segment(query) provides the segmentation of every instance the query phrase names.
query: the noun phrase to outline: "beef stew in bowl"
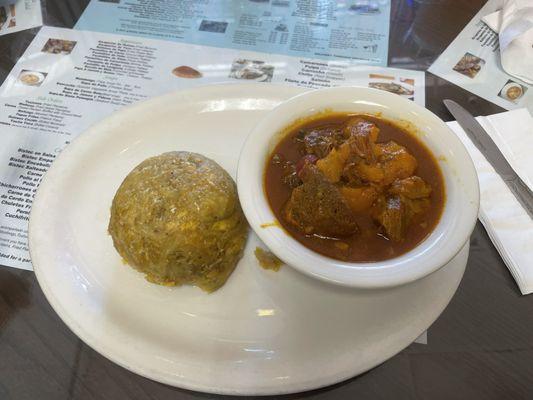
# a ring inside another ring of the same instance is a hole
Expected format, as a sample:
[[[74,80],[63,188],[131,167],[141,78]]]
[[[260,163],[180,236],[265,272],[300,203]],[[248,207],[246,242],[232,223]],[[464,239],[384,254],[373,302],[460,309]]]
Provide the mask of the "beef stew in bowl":
[[[443,121],[426,109],[397,95],[374,89],[358,87],[336,87],[305,92],[282,103],[267,114],[251,131],[241,151],[237,172],[237,183],[240,202],[250,226],[269,249],[287,265],[313,278],[340,285],[361,288],[381,288],[401,285],[420,279],[444,266],[466,245],[476,222],[479,203],[479,188],[473,163],[461,142]],[[362,232],[381,236],[392,250],[375,249],[357,254],[354,248],[369,245]],[[423,210],[413,216],[398,210],[419,197]],[[265,183],[272,160],[276,164],[278,180],[267,188]],[[297,143],[287,155],[280,151],[292,132]],[[337,126],[324,135],[320,130],[331,122]],[[404,175],[385,174],[385,171],[402,170],[408,165]],[[329,255],[324,248],[309,246],[309,242],[334,249]],[[336,227],[333,232],[327,218],[334,218]],[[406,195],[416,189],[420,192],[411,199]],[[353,139],[345,131],[352,128],[356,131]],[[413,233],[417,222],[422,230]],[[342,147],[344,142],[349,142],[348,151]],[[392,153],[395,157],[385,158],[384,153]],[[322,204],[332,206],[327,213]],[[322,203],[317,203],[315,198],[323,196]],[[387,208],[394,211],[388,214],[381,212]],[[303,188],[304,180],[312,183]],[[318,121],[330,117],[334,119],[327,121]],[[289,202],[294,193],[297,199]],[[343,120],[334,120],[343,114]],[[380,197],[386,201],[375,202]],[[361,212],[370,209],[367,215]]]
[[[429,235],[439,220],[444,205],[445,193],[443,177],[436,159],[428,148],[413,134],[393,122],[377,116],[346,113],[321,113],[298,121],[288,127],[267,161],[264,178],[264,189],[271,208],[279,222],[290,235],[311,250],[335,259],[353,262],[374,262],[396,257],[412,249]]]

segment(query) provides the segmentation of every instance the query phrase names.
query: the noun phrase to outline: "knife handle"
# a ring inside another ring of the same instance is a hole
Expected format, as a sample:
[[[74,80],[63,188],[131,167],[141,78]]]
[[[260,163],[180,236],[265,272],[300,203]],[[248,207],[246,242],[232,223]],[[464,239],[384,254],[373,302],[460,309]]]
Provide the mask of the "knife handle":
[[[518,200],[522,205],[531,218],[533,219],[533,192],[529,189],[528,185],[523,182],[518,176],[517,178],[510,181],[509,180],[509,184],[515,188],[514,192]]]

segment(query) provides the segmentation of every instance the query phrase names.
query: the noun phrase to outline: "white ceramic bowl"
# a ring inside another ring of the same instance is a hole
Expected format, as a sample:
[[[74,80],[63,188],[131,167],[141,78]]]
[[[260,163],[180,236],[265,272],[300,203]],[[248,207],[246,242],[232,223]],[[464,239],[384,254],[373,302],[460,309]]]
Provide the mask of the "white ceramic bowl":
[[[260,121],[248,136],[240,155],[237,174],[237,181],[239,196],[244,212],[252,228],[273,253],[287,264],[308,275],[340,285],[363,288],[389,287],[404,284],[421,278],[439,269],[457,254],[469,238],[476,222],[479,205],[479,189],[477,175],[472,161],[463,145],[443,121],[426,109],[397,95],[374,89],[359,87],[337,87],[307,92],[292,98],[276,107]],[[264,192],[264,171],[268,156],[281,138],[279,133],[297,119],[317,113],[326,109],[343,112],[381,113],[384,118],[399,121],[406,121],[416,128],[418,136],[436,156],[444,176],[446,195],[444,210],[439,223],[430,235],[412,250],[401,256],[384,261],[369,263],[355,263],[339,261],[319,254],[306,248],[278,225],[271,226],[276,219],[269,205]]]

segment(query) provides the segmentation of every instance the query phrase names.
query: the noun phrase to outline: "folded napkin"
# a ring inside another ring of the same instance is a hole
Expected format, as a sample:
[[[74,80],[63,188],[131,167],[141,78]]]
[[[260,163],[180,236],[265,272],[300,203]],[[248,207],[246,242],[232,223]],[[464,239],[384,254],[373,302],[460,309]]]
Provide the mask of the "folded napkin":
[[[533,0],[502,0],[502,9],[483,17],[482,21],[486,23],[492,30],[499,34],[500,54],[501,65],[505,72],[529,84],[533,84]]]
[[[481,200],[479,218],[491,239],[524,295],[533,293],[533,221],[504,182],[458,124],[456,121],[447,123],[464,144],[473,160],[479,177]],[[477,117],[478,121],[489,134],[509,163],[522,180],[531,188],[533,180],[533,165],[531,161],[533,146],[533,119],[526,108],[515,110],[485,117]]]

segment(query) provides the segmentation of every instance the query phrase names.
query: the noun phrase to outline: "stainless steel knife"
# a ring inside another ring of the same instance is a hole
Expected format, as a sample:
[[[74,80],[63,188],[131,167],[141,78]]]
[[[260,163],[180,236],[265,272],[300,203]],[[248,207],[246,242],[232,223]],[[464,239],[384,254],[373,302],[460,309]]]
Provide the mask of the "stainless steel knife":
[[[531,218],[533,219],[533,193],[512,168],[498,148],[490,136],[472,115],[464,108],[452,100],[446,99],[443,102],[447,108],[472,141],[489,162],[504,181]]]

